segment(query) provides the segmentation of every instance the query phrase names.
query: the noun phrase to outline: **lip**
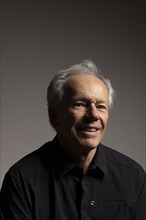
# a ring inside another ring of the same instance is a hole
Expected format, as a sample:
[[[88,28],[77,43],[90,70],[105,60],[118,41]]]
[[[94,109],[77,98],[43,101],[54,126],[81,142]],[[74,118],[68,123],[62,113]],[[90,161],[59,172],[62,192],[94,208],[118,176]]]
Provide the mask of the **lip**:
[[[101,127],[91,126],[81,126],[83,127],[79,127],[78,130],[85,130],[89,131],[92,130],[90,131],[95,130],[96,131],[101,129]]]
[[[92,136],[93,135],[97,135],[97,134],[101,129],[102,128],[92,127],[81,127],[83,128],[79,128],[78,131],[82,134],[87,135],[90,136],[88,135]]]
[[[81,130],[89,132],[95,132],[99,129],[95,128],[85,128],[81,129]]]

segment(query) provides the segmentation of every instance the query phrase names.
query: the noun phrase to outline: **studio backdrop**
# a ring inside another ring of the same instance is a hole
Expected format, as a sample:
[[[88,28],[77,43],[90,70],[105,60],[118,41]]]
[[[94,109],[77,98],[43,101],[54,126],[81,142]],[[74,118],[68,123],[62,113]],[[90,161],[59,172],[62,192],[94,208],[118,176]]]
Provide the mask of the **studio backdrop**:
[[[142,165],[145,170],[146,166],[145,125],[145,36],[145,1],[37,1],[6,1],[1,1],[1,137],[0,148],[1,154],[0,159],[1,167],[0,165],[1,183],[5,174],[12,164],[13,164],[25,155],[38,148],[43,144],[54,137],[55,133],[49,123],[47,112],[46,91],[48,85],[52,77],[58,70],[63,69],[87,59],[92,59],[100,69],[103,74],[110,79],[116,92],[116,97],[113,109],[110,113],[110,118],[108,128],[103,143],[123,153],[132,158]]]

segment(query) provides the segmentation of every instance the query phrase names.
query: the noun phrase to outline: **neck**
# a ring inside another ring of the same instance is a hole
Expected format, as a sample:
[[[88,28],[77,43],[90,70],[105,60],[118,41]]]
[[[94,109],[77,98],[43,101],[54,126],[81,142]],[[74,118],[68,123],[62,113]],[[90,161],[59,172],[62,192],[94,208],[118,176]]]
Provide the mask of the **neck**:
[[[84,174],[86,174],[91,163],[96,152],[96,149],[93,149],[89,151],[88,154],[85,155],[80,157],[81,158],[78,158],[77,164],[81,167],[83,168]]]
[[[59,139],[58,138],[59,142],[66,153],[77,165],[78,166],[83,168],[84,174],[87,172],[90,165],[96,152],[97,148],[91,149],[87,149],[83,146],[84,147],[76,147],[72,146],[72,147],[70,146],[69,148],[69,144],[66,144]]]

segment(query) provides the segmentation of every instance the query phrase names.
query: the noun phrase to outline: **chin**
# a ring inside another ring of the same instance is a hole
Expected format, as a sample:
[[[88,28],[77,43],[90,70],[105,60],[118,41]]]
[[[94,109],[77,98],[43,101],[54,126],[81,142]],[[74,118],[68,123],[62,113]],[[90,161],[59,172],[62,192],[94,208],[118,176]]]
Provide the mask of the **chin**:
[[[84,140],[86,141],[82,141],[80,142],[81,146],[85,148],[90,150],[95,149],[97,148],[100,142],[101,141],[88,140]]]
[[[80,142],[80,145],[90,149],[94,149],[98,147],[99,143],[100,144],[103,137],[103,133],[100,132],[100,135],[99,133],[96,135],[90,135],[92,134],[88,135],[90,134],[82,135],[78,135],[77,140],[79,144]]]

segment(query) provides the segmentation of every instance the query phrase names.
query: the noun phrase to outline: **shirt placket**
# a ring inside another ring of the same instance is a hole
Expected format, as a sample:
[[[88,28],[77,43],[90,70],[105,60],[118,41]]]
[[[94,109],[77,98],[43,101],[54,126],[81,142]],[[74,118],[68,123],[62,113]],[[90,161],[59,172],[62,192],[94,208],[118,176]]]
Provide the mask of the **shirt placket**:
[[[91,220],[89,213],[90,213],[90,209],[93,208],[94,208],[95,204],[95,202],[92,198],[92,191],[91,186],[89,182],[87,177],[84,177],[81,182],[83,192],[82,196],[81,205],[81,220]]]

